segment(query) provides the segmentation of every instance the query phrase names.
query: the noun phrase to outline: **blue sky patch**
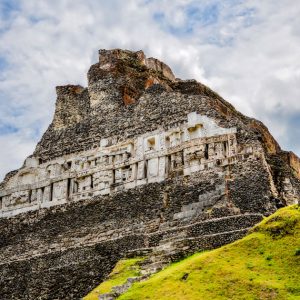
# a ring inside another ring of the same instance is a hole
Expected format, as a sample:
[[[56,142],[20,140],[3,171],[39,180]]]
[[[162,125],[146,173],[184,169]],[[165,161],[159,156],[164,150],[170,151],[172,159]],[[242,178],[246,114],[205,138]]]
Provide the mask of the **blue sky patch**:
[[[203,26],[205,26],[210,25],[217,22],[218,20],[219,12],[219,8],[217,4],[213,4],[202,8],[202,9],[197,6],[191,5],[193,6],[188,6],[186,9],[186,13],[188,20],[189,25],[196,24]]]
[[[161,29],[178,37],[190,37],[199,32],[199,29],[204,33],[205,37],[202,37],[206,43],[215,45],[221,47],[233,45],[237,32],[254,24],[256,9],[249,7],[240,9],[240,1],[232,1],[213,1],[209,4],[202,4],[195,1],[190,4],[181,6],[182,11],[185,17],[184,22],[179,26],[174,25],[172,18],[172,16],[166,15],[163,11],[159,10],[153,14],[153,18],[159,25]],[[228,35],[221,34],[220,29],[224,29],[228,24],[230,29],[230,24],[235,24],[237,25],[232,27],[232,31],[228,30]]]
[[[0,135],[5,135],[14,133],[18,132],[18,128],[15,127],[11,125],[5,124],[0,124]]]
[[[8,65],[8,64],[5,58],[0,56],[0,72],[4,70],[2,69],[5,69]],[[1,79],[1,75],[0,73],[0,77]]]
[[[11,13],[19,9],[19,5],[18,1],[14,0],[1,0],[0,5],[0,15],[4,18],[6,19],[10,17]]]
[[[166,15],[162,11],[156,12],[153,16],[154,20],[162,27],[162,29],[174,35],[178,36],[189,35],[194,33],[194,27],[199,26],[208,26],[213,24],[217,22],[219,14],[219,9],[217,4],[210,5],[202,7],[192,4],[194,5],[189,5],[183,8],[186,20],[182,26],[173,26],[172,20],[168,19]]]

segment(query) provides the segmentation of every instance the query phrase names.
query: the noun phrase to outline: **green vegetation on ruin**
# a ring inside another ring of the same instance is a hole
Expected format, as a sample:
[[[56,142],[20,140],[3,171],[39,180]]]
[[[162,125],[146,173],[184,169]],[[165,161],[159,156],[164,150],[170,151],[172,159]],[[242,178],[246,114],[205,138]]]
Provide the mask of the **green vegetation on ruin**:
[[[98,300],[99,295],[109,293],[112,291],[112,287],[121,285],[127,282],[127,278],[136,277],[140,275],[140,267],[139,263],[146,259],[142,257],[135,257],[137,258],[123,259],[118,262],[113,270],[108,277],[107,280],[102,283],[94,289],[86,296],[82,299],[87,300]]]
[[[300,207],[296,205],[281,209],[271,216],[265,219],[255,227],[251,231],[247,236],[240,240],[215,250],[196,254],[170,266],[159,272],[146,281],[136,283],[124,294],[117,299],[122,300],[137,300],[150,299],[171,300],[232,299],[300,299]]]

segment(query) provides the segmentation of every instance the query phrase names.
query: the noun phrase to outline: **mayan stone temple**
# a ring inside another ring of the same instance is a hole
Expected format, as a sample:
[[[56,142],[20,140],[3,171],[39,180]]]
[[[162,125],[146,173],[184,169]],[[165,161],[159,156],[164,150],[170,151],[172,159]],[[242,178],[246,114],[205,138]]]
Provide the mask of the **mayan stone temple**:
[[[168,66],[155,58],[146,58],[142,51],[134,52],[116,49],[99,51],[99,62],[91,66],[88,72],[88,87],[70,85],[57,87],[56,109],[52,122],[40,141],[32,155],[26,158],[22,167],[7,174],[0,186],[0,244],[1,250],[0,283],[1,299],[80,299],[101,282],[121,258],[141,254],[148,256],[143,268],[146,277],[169,263],[196,251],[215,248],[243,237],[249,228],[280,207],[296,203],[300,195],[300,160],[294,153],[283,151],[263,124],[238,112],[235,108],[206,86],[194,80],[183,80],[176,78]],[[109,295],[98,299],[115,299]]]

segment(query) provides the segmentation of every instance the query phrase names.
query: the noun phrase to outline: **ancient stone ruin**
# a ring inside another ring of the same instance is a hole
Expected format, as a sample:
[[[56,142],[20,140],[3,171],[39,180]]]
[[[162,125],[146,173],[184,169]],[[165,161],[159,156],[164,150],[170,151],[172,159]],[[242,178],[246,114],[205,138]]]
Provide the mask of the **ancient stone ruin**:
[[[199,250],[215,248],[240,238],[265,215],[272,213],[279,207],[297,202],[300,194],[300,160],[294,153],[283,151],[262,123],[241,114],[231,105],[207,87],[193,80],[178,80],[167,65],[154,58],[146,58],[142,51],[134,52],[116,49],[99,51],[99,63],[92,65],[88,73],[88,88],[70,85],[57,87],[56,111],[52,122],[31,156],[27,158],[21,168],[8,174],[0,186],[0,224],[1,240],[0,291],[2,299],[77,299],[82,297],[103,280],[120,258],[137,253],[145,253],[149,256],[146,269],[150,272],[157,270],[169,262]]]
[[[99,145],[93,149],[63,156],[41,163],[38,158],[32,157],[26,159],[24,167],[7,182],[6,189],[1,193],[2,198],[1,217],[8,217],[24,212],[89,198],[100,195],[110,195],[145,184],[164,181],[168,178],[178,175],[187,176],[197,172],[217,167],[233,165],[237,160],[244,160],[244,154],[254,155],[255,150],[251,146],[241,151],[238,156],[236,137],[236,128],[221,128],[211,119],[193,112],[187,115],[187,122],[166,130],[160,129],[121,142],[108,138],[101,139]]]

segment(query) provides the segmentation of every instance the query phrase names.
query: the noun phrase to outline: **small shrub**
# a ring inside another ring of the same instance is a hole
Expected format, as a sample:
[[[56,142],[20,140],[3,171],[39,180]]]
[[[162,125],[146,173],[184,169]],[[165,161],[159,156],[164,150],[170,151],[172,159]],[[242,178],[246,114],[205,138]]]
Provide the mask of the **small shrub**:
[[[296,248],[295,255],[296,256],[300,256],[300,248],[298,248],[297,250]]]
[[[266,258],[267,261],[271,261],[273,257],[271,256],[273,255],[268,255]]]
[[[189,273],[185,273],[182,277],[181,280],[186,281],[189,275]]]

